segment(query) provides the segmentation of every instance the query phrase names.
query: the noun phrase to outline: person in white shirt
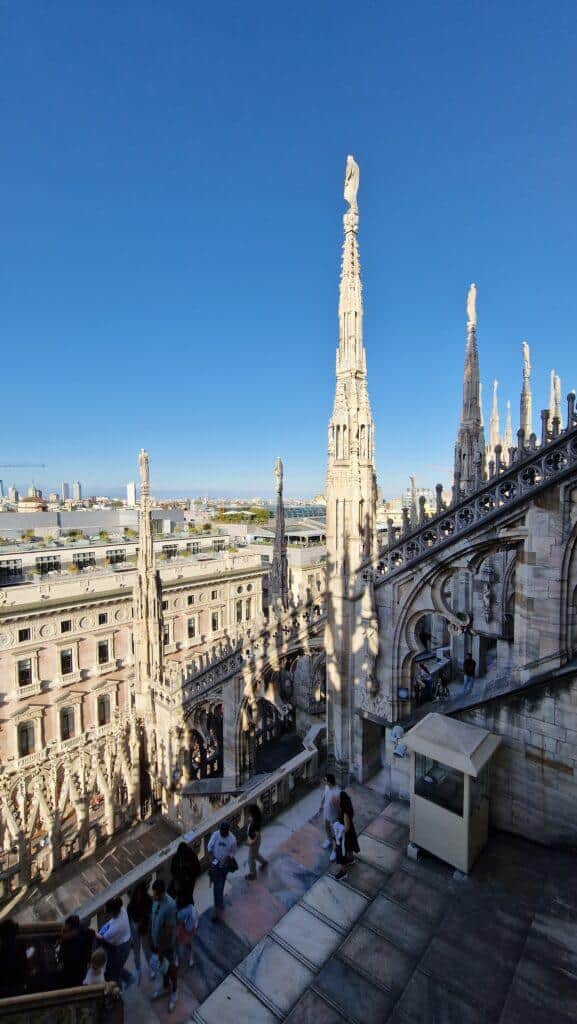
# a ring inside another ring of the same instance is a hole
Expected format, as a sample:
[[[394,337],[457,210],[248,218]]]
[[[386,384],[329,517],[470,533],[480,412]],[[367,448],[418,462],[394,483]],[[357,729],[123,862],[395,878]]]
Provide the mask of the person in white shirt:
[[[320,810],[323,814],[324,825],[326,837],[322,844],[323,848],[327,849],[331,848],[331,860],[335,859],[334,845],[333,825],[339,816],[339,804],[340,790],[336,784],[335,776],[331,773],[326,773],[324,780],[324,784],[323,795],[321,801]]]
[[[97,933],[97,937],[105,948],[108,957],[107,980],[115,981],[120,986],[123,982],[126,988],[135,981],[134,976],[123,967],[130,952],[132,941],[130,923],[126,910],[123,905],[121,897],[114,897],[106,902],[106,910],[111,916],[106,923]]]
[[[89,966],[82,985],[97,985],[105,983],[105,969],[107,962],[107,957],[103,948],[97,948],[92,954]]]
[[[213,921],[220,921],[224,908],[224,890],[226,878],[234,860],[237,849],[237,843],[235,837],[230,832],[230,826],[227,821],[223,821],[218,830],[213,833],[209,841],[207,850],[211,857],[209,872],[214,890],[214,906]]]

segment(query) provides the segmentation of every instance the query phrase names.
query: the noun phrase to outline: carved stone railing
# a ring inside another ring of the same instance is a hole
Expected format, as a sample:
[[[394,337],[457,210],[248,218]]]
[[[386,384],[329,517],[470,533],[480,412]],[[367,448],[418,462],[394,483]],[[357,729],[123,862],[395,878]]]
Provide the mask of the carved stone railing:
[[[577,427],[573,425],[558,436],[548,440],[538,449],[512,449],[513,461],[507,469],[500,467],[499,472],[473,492],[461,498],[455,503],[381,550],[375,569],[375,585],[381,584],[475,530],[504,516],[553,483],[559,483],[577,473]]]
[[[303,741],[305,749],[269,775],[261,782],[227,803],[210,816],[205,817],[197,828],[182,835],[131,870],[96,896],[79,907],[77,911],[82,921],[94,928],[102,923],[106,901],[114,896],[124,896],[138,883],[146,879],[161,877],[168,882],[170,862],[180,842],[185,841],[194,848],[203,868],[207,869],[210,858],[207,851],[208,840],[223,819],[230,822],[231,828],[239,842],[245,838],[248,822],[247,807],[257,802],[261,808],[263,821],[269,821],[294,801],[296,793],[302,793],[318,784],[321,758],[320,750],[325,741],[326,733],[323,723],[310,728]],[[188,796],[181,796],[182,801]]]

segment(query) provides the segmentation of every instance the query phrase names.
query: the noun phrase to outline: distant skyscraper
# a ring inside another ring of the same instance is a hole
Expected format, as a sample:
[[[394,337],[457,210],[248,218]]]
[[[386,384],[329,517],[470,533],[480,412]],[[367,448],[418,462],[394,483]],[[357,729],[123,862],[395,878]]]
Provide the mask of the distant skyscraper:
[[[60,496],[62,501],[65,501],[69,499],[69,486],[67,482],[62,482],[61,487]]]
[[[4,487],[3,482],[0,478],[0,498],[2,498],[5,496],[4,493]]]
[[[82,491],[81,484],[78,480],[73,483],[73,501],[82,501]]]
[[[133,480],[126,485],[126,492],[127,496],[126,501],[128,507],[136,507],[136,485]]]
[[[18,502],[19,498],[19,494],[15,486],[13,484],[9,489],[8,495],[10,502]]]

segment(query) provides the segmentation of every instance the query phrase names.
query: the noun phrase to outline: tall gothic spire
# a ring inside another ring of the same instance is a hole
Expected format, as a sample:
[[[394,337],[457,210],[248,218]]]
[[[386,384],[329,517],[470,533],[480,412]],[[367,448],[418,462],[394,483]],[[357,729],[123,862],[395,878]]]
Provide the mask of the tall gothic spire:
[[[514,444],[513,439],[511,413],[511,403],[508,399],[506,408],[507,408],[506,422],[505,431],[503,437],[503,453],[504,457],[508,462],[509,454],[509,449],[513,447]]]
[[[501,443],[500,432],[500,423],[498,405],[498,382],[495,378],[493,382],[493,394],[492,411],[490,421],[490,429],[489,446],[490,458],[494,458],[496,446]]]
[[[555,375],[554,386],[554,416],[559,420],[559,429],[562,429],[563,425],[562,405],[561,396],[561,379],[559,375]]]
[[[523,367],[523,380],[520,404],[520,427],[524,434],[524,442],[527,446],[532,430],[532,409],[531,376],[530,349],[527,342],[523,340],[522,345]]]
[[[163,675],[162,642],[162,604],[160,575],[155,568],[153,544],[149,486],[149,456],[142,448],[139,454],[140,484],[139,544],[137,570],[133,596],[134,610],[134,640],[135,674],[137,699],[148,695],[149,685],[160,682]]]
[[[375,630],[376,615],[372,585],[359,570],[376,552],[376,480],[374,466],[374,428],[367,386],[366,361],[362,328],[363,307],[357,234],[359,167],[350,155],[346,165],[344,195],[349,207],[343,217],[344,235],[338,306],[339,336],[336,358],[336,383],[333,410],[329,426],[327,480],[327,620],[325,637],[327,664],[327,717],[330,763],[341,781],[347,781],[355,756],[353,741],[355,690],[364,688],[367,693],[373,687],[371,643],[363,641],[364,632]]]
[[[465,493],[475,486],[478,477],[484,475],[485,446],[481,405],[481,392],[477,340],[476,284],[472,283],[467,298],[467,334],[463,383],[463,397],[460,424],[455,449],[455,493]]]
[[[275,479],[276,501],[275,532],[273,554],[270,577],[271,600],[274,607],[282,611],[288,609],[288,570],[285,527],[285,517],[283,497],[283,462],[278,456],[275,462]]]

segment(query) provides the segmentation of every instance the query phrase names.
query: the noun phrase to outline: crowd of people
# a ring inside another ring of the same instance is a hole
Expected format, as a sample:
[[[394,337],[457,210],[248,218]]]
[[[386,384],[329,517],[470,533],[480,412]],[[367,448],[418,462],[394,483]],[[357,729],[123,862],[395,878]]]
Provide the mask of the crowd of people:
[[[141,881],[131,891],[126,905],[119,895],[106,902],[106,921],[97,931],[85,926],[77,915],[70,915],[64,922],[55,948],[43,948],[42,943],[26,942],[26,933],[21,933],[18,923],[10,919],[0,920],[0,998],[43,991],[109,983],[112,989],[124,990],[141,979],[143,968],[148,968],[150,979],[158,982],[152,999],[168,996],[168,1011],[175,1009],[178,992],[178,967],[194,967],[194,941],[199,925],[199,916],[194,903],[194,889],[202,867],[191,845],[181,841],[170,864],[170,879],[167,885],[162,878]],[[334,774],[327,773],[324,780],[321,807],[326,835],[323,845],[338,866],[336,878],[343,879],[359,848],[354,822],[354,808],[347,792],[337,786]],[[214,901],[213,922],[221,921],[224,910],[224,889],[228,875],[238,870],[236,839],[227,821],[223,821],[208,841],[209,869]],[[257,803],[248,808],[246,880],[256,880],[257,863],[263,871],[269,863],[261,853],[262,815]],[[126,964],[132,950],[136,974],[127,969]]]

